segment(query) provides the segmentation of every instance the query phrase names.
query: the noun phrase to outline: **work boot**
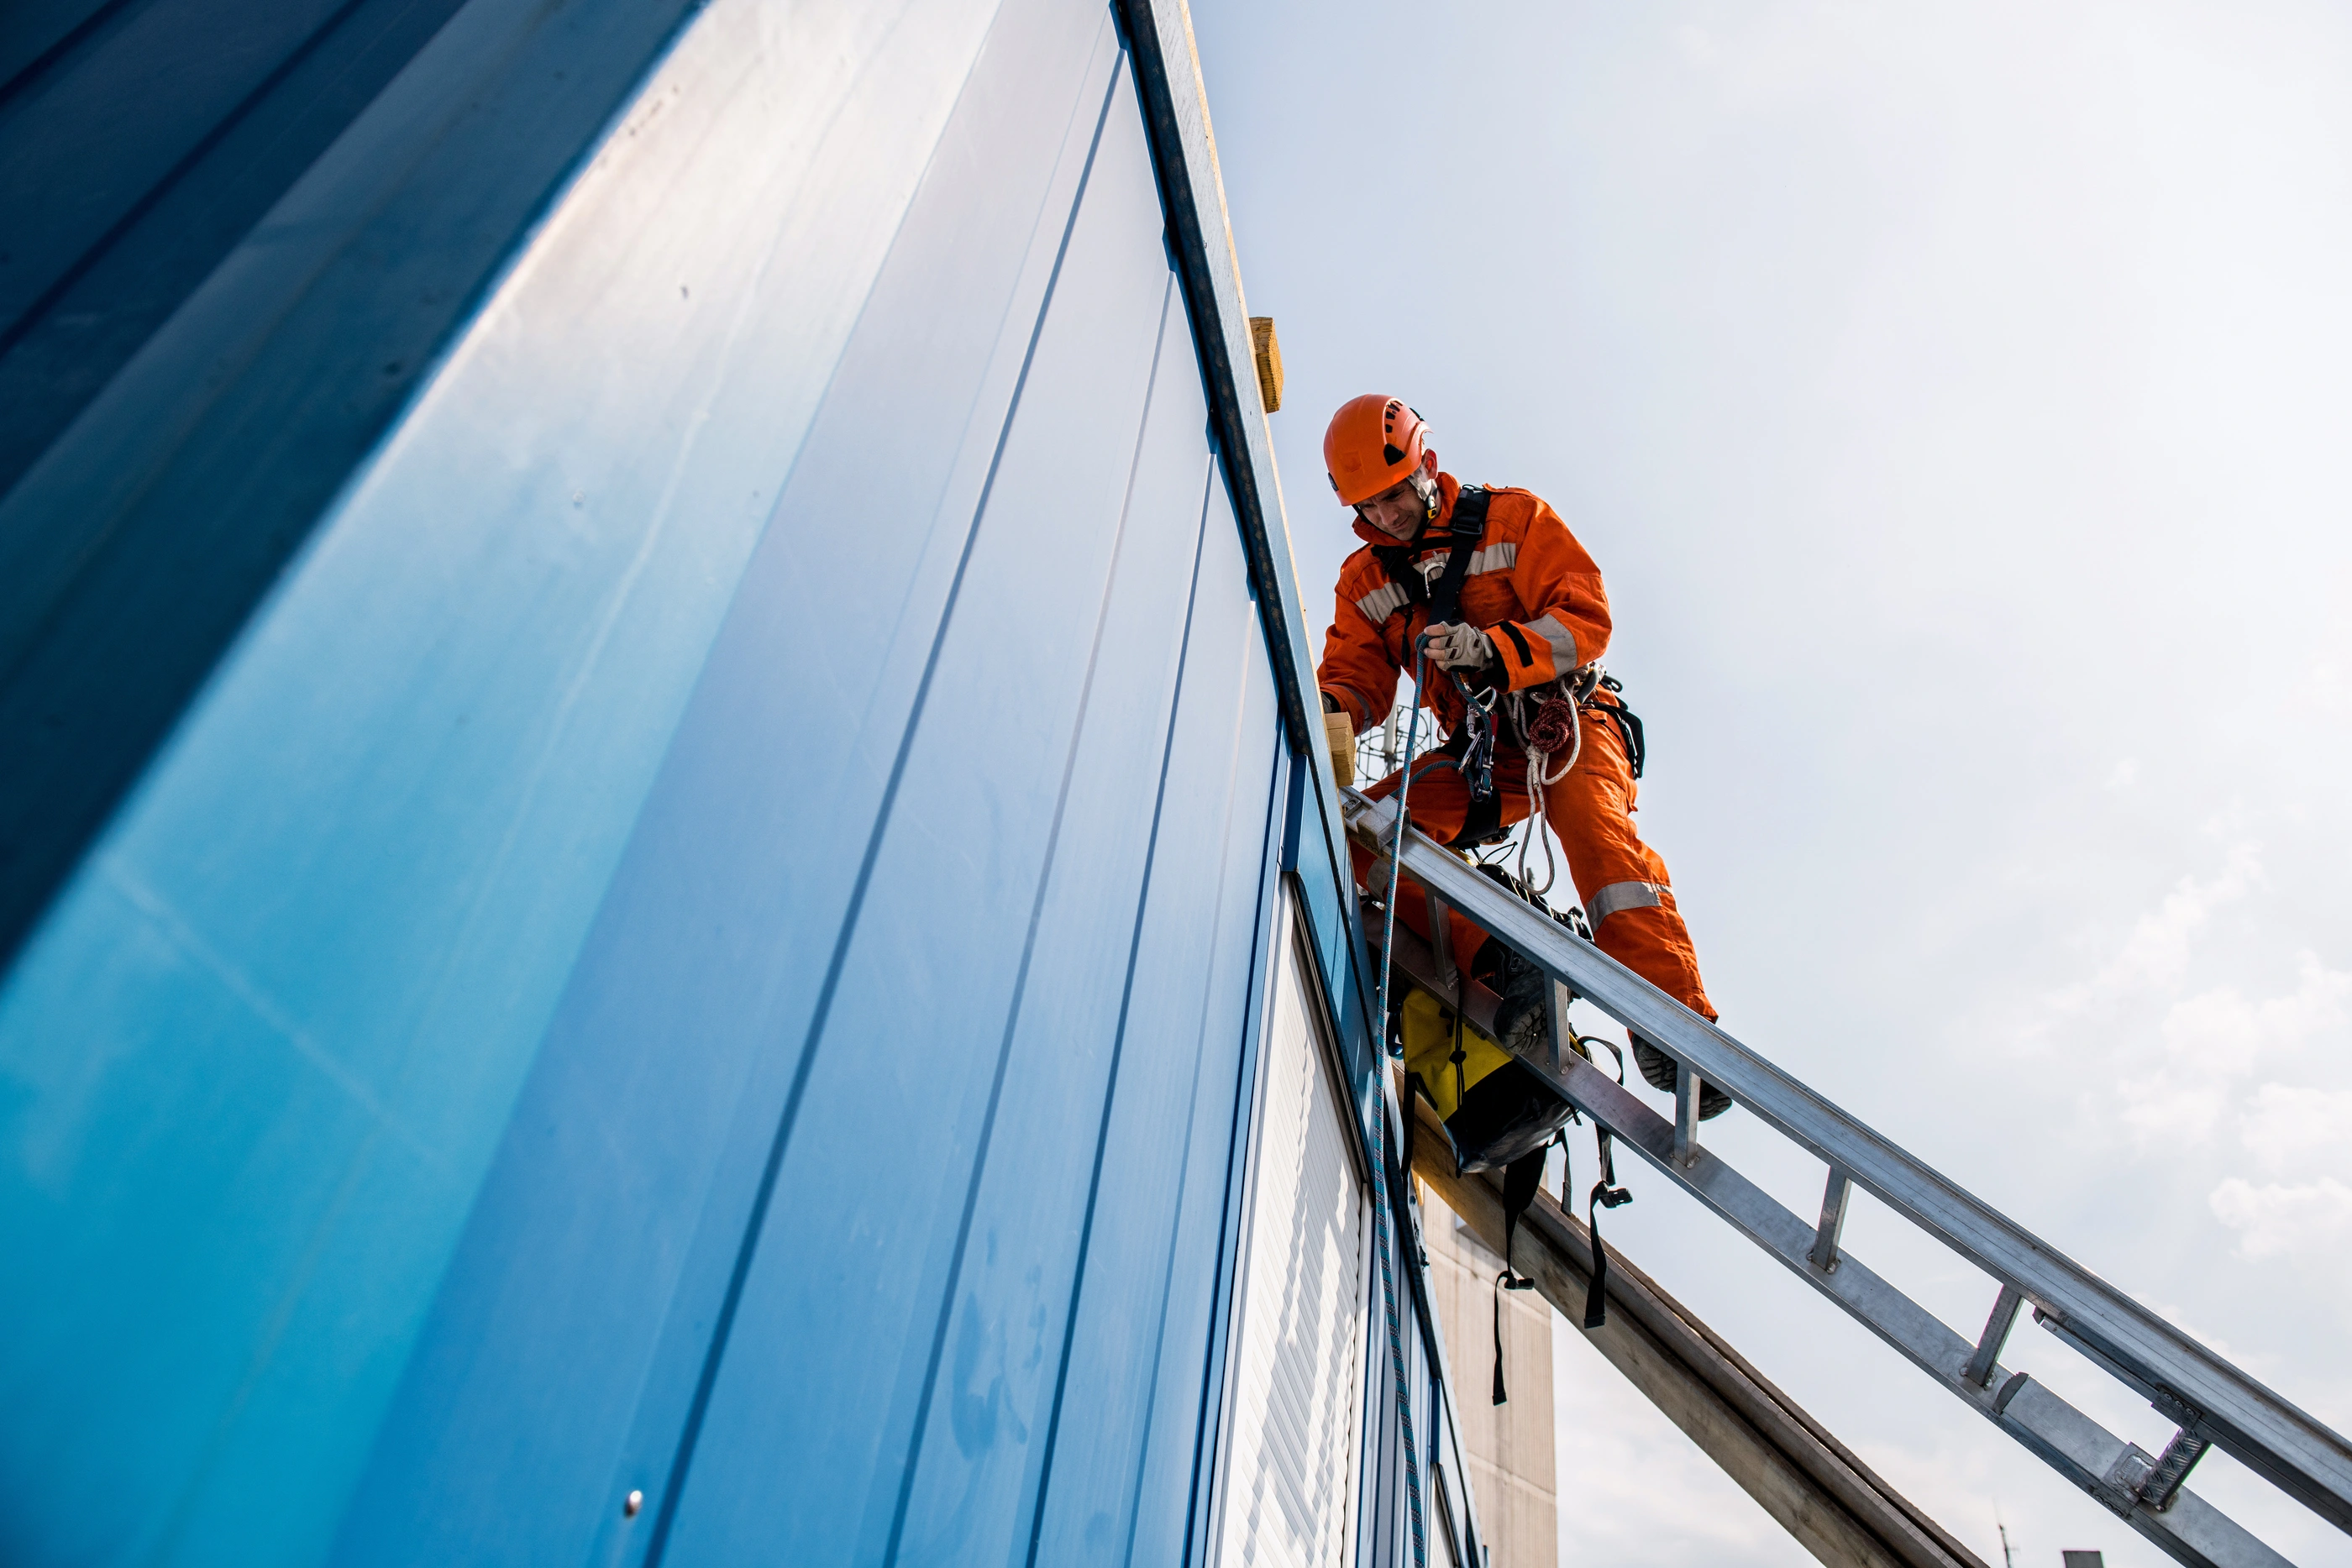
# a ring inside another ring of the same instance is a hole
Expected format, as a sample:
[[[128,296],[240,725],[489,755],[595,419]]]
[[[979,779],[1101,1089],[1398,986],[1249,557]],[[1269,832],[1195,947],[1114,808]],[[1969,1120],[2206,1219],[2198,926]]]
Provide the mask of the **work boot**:
[[[1654,1088],[1670,1094],[1676,1091],[1679,1076],[1678,1064],[1660,1049],[1628,1030],[1641,1076]],[[1699,1098],[1699,1119],[1703,1121],[1717,1117],[1735,1104],[1729,1095],[1712,1083],[1702,1079]]]

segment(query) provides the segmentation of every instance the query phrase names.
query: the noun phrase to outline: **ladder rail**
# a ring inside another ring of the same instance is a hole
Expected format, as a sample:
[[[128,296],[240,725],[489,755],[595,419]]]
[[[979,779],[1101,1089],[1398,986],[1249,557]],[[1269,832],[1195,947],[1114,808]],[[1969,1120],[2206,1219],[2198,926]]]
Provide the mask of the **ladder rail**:
[[[2021,1423],[2038,1410],[2049,1418],[2037,1425],[2001,1424],[2110,1505],[2146,1495],[2164,1520],[2185,1504],[2178,1482],[2205,1441],[2220,1446],[2340,1529],[2352,1531],[2352,1446],[2332,1430],[1804,1085],[1415,831],[1401,849],[1405,873],[1509,946],[1665,1052],[1829,1166],[1832,1189],[1842,1179],[1859,1186],[1993,1278],[2005,1291],[1983,1342],[1971,1345],[1911,1303],[1911,1309],[1959,1345],[1948,1369],[1940,1343],[1923,1325],[1896,1347],[1972,1402],[1960,1376],[1976,1361],[1987,1364],[1977,1396],[2010,1395],[2003,1415],[2028,1400]],[[1820,1227],[1805,1224],[1723,1165],[1686,1129],[1679,1149],[1672,1127],[1598,1071],[1572,1059],[1557,1077],[1530,1057],[1577,1103],[1782,1260],[1784,1220],[1803,1231],[1791,1266],[1885,1335],[1861,1301],[1841,1296],[1850,1281],[1872,1281],[1891,1300],[1863,1292],[1902,1322],[1901,1296],[1836,1249],[1828,1207]],[[2139,1393],[2182,1428],[2163,1466],[2106,1435],[2037,1384],[2012,1387],[1991,1374],[2013,1310],[2011,1291],[2050,1328]],[[1394,828],[1394,808],[1345,791],[1349,831],[1385,860]],[[2098,1446],[2091,1433],[2126,1451],[2095,1485],[2083,1480],[2084,1462]],[[1708,1192],[1733,1190],[1732,1181],[1748,1192],[1730,1214]],[[1827,1238],[1826,1267],[1811,1257]],[[2089,1429],[2078,1432],[2047,1402]],[[1654,1146],[1654,1127],[1665,1127],[1665,1143]]]

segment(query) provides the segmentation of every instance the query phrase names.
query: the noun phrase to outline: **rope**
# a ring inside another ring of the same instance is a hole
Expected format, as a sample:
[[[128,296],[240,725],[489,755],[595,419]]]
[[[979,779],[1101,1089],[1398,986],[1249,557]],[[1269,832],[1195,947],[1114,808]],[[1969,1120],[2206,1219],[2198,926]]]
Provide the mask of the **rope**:
[[[1544,793],[1573,768],[1581,753],[1580,698],[1571,690],[1555,693],[1541,705],[1532,721],[1526,719],[1524,694],[1514,693],[1514,714],[1525,740],[1528,760],[1526,784],[1530,814],[1521,831],[1517,869],[1519,882],[1539,897],[1549,893],[1557,881],[1558,869],[1548,828]],[[1547,875],[1541,886],[1534,885],[1528,865],[1528,851],[1533,841],[1541,841]],[[1549,759],[1565,743],[1569,757],[1557,771],[1549,769]]]
[[[1378,1238],[1386,1322],[1406,1469],[1409,1510],[1415,1568],[1426,1568],[1427,1550],[1417,1447],[1412,1427],[1411,1395],[1402,1341],[1401,1321],[1391,1262],[1392,1244],[1389,1222],[1391,1211],[1407,1212],[1391,1186],[1378,1216]],[[1404,755],[1404,775],[1399,789],[1396,826],[1390,846],[1391,871],[1380,972],[1378,1025],[1386,1054],[1394,931],[1398,916],[1397,898],[1403,837],[1406,830],[1425,656],[1425,638],[1416,642],[1414,672],[1415,701],[1409,721]],[[1386,1111],[1378,1120],[1379,1157],[1384,1186],[1391,1182],[1386,1154]],[[1412,1116],[1414,1108],[1409,1101],[1402,1105],[1402,1115]],[[1433,940],[1447,940],[1446,934],[1438,933]],[[1410,1170],[1402,1177],[1410,1183]]]
[[[1391,1261],[1394,1249],[1389,1221],[1396,1194],[1392,1186],[1376,1207],[1378,1249],[1385,1312],[1385,1320],[1406,1470],[1409,1511],[1415,1568],[1426,1568],[1427,1550],[1417,1447],[1413,1431],[1410,1389],[1402,1339],[1402,1320]],[[1376,1119],[1377,1155],[1385,1186],[1391,1181],[1386,1142],[1385,1109]],[[1402,1108],[1406,1117],[1414,1113],[1409,1102]]]
[[[1425,635],[1416,642],[1414,672],[1415,701],[1410,716],[1404,754],[1404,775],[1399,789],[1396,826],[1390,847],[1391,879],[1388,890],[1379,984],[1378,1024],[1385,1055],[1387,1039],[1394,930],[1397,918],[1397,898],[1403,837],[1407,827],[1410,788],[1412,779],[1425,655]],[[1440,933],[1433,940],[1446,939]]]

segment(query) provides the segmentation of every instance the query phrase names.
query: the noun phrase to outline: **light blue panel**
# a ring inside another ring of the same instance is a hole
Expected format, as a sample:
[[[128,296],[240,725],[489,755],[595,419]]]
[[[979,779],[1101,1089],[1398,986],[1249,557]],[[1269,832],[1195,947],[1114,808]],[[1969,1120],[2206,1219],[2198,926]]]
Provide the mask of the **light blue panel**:
[[[1127,975],[1138,956],[1139,919],[1151,868],[1209,473],[1205,402],[1172,272],[1168,274],[1153,388],[1119,531],[1045,877],[1034,913],[1002,1071],[1003,1086],[964,1225],[965,1252],[928,1333],[937,1357],[906,1482],[896,1560],[902,1563],[1021,1561],[1025,1554],[1058,1385],[1057,1374],[1100,1156],[1107,1097],[1126,1062]],[[1097,163],[1094,200],[1116,172]]]
[[[1204,1029],[1213,1030],[1219,1015],[1240,1018],[1247,1042],[1233,1081],[1216,1080],[1214,1058],[1205,1061],[1184,1156],[1188,1196],[1197,1186],[1202,1201],[1187,1201],[1178,1214],[1167,1266],[1168,1293],[1159,1343],[1155,1346],[1141,1453],[1133,1471],[1131,1542],[1124,1560],[1139,1565],[1192,1561],[1209,1466],[1219,1437],[1214,1426],[1229,1298],[1255,1041],[1271,963],[1266,946],[1282,845],[1252,818],[1272,825],[1286,782],[1279,704],[1256,604],[1243,567],[1241,536],[1226,486],[1213,486],[1201,616],[1211,612],[1205,595],[1213,583],[1225,598],[1220,612],[1249,622],[1252,633],[1238,638],[1245,654],[1222,703],[1234,726],[1233,822],[1223,841],[1214,958]],[[1139,1189],[1129,1196],[1138,1210],[1149,1210],[1152,1199]],[[1216,556],[1228,548],[1231,564],[1219,570]]]
[[[1120,1071],[1103,1142],[1104,1155],[1052,1437],[1054,1458],[1036,1526],[1036,1562],[1058,1564],[1181,1562],[1183,1498],[1140,1498],[1147,1456],[1159,1462],[1155,1485],[1184,1491],[1202,1403],[1220,1261],[1230,1249],[1223,1230],[1253,980],[1263,966],[1257,929],[1264,905],[1278,724],[1258,619],[1244,581],[1240,542],[1221,484],[1209,508],[1177,719],[1171,734],[1149,895],[1136,948]],[[1152,1528],[1139,1538],[1139,1505],[1151,1503]]]
[[[991,20],[989,4],[940,0],[883,7],[719,0],[684,37],[245,636],[0,994],[0,1317],[12,1330],[0,1350],[0,1471],[22,1503],[7,1525],[10,1561],[306,1562],[322,1550],[673,728]]]
[[[1070,770],[1168,279],[1160,212],[1129,77],[1120,73],[1055,291],[935,655],[933,685],[918,712],[860,900],[831,955],[827,1004],[809,1033],[803,1072],[778,1132],[777,1199],[758,1234],[668,1544],[679,1563],[867,1563],[887,1556],[939,1346],[933,1331],[958,1260],[998,1095],[1017,998],[1063,808],[1086,783]],[[831,1342],[854,1324],[856,1350],[812,1356],[812,1335]]]
[[[781,1110],[948,601],[1108,100],[1118,47],[1106,11],[1069,0],[1011,0],[995,20],[805,441],[770,529],[748,569],[563,997],[336,1549],[342,1563],[597,1560],[641,1552],[655,1523]],[[1103,452],[1123,485],[1136,434],[1130,424]],[[616,1500],[635,1489],[654,1500],[636,1521],[625,1521]],[[1157,315],[1140,327],[1138,407]]]
[[[1359,959],[1363,937],[1357,921],[1351,868],[1333,847],[1346,840],[1334,827],[1336,813],[1326,815],[1334,800],[1318,789],[1317,776],[1303,765],[1293,771],[1286,855],[1297,881],[1308,936],[1321,968],[1358,1121],[1367,1147],[1370,1140],[1370,1120],[1381,1103],[1381,1066],[1384,1054],[1368,1020],[1375,1003],[1368,992],[1369,979]]]

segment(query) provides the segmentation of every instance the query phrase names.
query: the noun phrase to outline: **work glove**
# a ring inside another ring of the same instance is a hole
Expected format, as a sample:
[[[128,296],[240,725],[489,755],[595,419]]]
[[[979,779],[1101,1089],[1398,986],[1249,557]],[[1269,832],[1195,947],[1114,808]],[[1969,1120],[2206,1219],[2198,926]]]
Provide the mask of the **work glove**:
[[[1355,780],[1354,763],[1356,746],[1352,716],[1339,708],[1328,694],[1322,698],[1326,711],[1323,716],[1335,779],[1342,787],[1351,787]]]
[[[1492,643],[1484,632],[1467,623],[1440,624],[1428,628],[1427,645],[1430,657],[1442,667],[1466,671],[1477,669],[1494,662],[1495,654]]]

